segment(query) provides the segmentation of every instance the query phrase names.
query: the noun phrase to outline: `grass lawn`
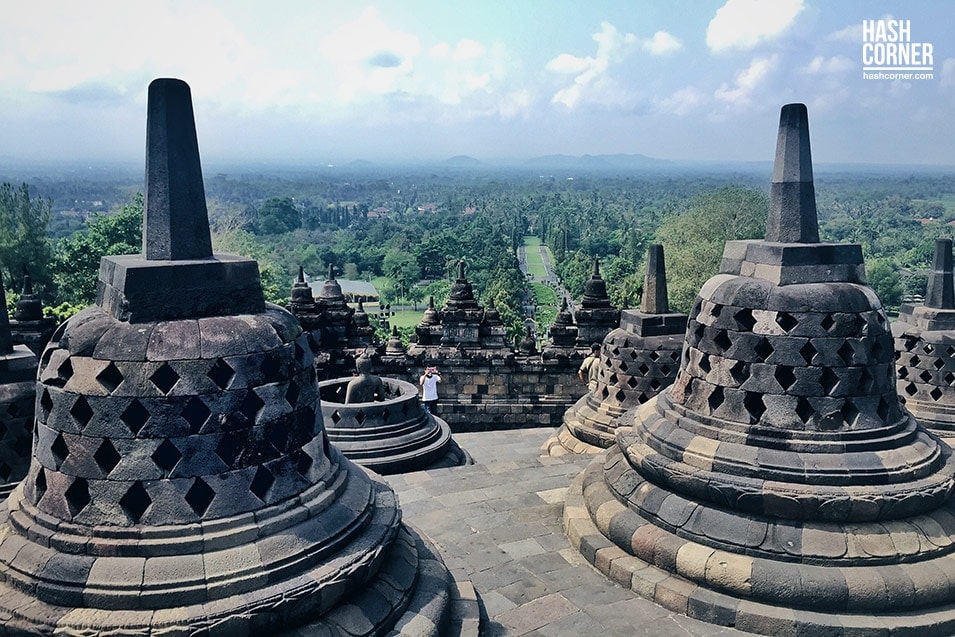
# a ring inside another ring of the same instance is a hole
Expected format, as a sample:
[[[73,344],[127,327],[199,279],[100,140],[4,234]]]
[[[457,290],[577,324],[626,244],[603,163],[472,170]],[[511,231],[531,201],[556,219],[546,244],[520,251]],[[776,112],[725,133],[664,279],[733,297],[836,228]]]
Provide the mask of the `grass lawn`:
[[[419,310],[400,310],[396,311],[395,315],[389,318],[389,323],[400,328],[412,327],[418,324],[421,320],[428,304],[419,304]],[[364,305],[366,313],[371,317],[372,325],[376,325],[376,318],[379,311],[379,307],[377,303],[368,303]]]
[[[397,311],[395,315],[389,319],[389,323],[400,328],[409,327],[413,327],[419,323],[422,319],[425,307],[423,307],[417,311],[405,310]]]
[[[556,316],[558,308],[556,292],[551,288],[543,284],[533,282],[531,286],[537,306],[535,321],[544,330],[552,324]]]
[[[537,305],[557,306],[557,293],[549,286],[539,283],[533,282],[531,285]]]
[[[524,242],[526,259],[528,272],[538,279],[543,279],[547,274],[540,256],[540,251],[541,241],[539,237],[533,236],[524,236]]]

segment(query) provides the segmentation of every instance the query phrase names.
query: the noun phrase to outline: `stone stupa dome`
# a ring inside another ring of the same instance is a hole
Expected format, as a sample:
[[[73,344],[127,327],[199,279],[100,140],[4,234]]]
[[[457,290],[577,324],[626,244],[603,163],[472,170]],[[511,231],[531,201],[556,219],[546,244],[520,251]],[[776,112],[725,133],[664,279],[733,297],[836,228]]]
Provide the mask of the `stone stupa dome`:
[[[149,86],[143,255],[108,256],[102,260],[97,304],[77,314],[57,330],[40,361],[34,452],[27,475],[0,512],[0,615],[9,634],[287,634],[342,633],[381,634],[419,614],[438,620],[451,579],[430,545],[403,524],[393,491],[345,459],[329,444],[321,421],[316,373],[306,335],[291,313],[264,301],[256,261],[212,252],[189,86],[180,80],[158,79]],[[428,578],[414,574],[426,566]]]
[[[572,542],[604,573],[663,605],[700,619],[763,634],[841,634],[882,635],[897,630],[949,636],[955,629],[949,573],[955,568],[955,505],[950,501],[955,480],[955,460],[949,447],[927,432],[897,400],[891,332],[881,302],[866,282],[860,245],[819,243],[806,107],[797,103],[782,108],[765,241],[728,241],[719,273],[702,286],[689,318],[680,370],[672,387],[620,418],[615,443],[573,482],[564,511],[564,523]]]

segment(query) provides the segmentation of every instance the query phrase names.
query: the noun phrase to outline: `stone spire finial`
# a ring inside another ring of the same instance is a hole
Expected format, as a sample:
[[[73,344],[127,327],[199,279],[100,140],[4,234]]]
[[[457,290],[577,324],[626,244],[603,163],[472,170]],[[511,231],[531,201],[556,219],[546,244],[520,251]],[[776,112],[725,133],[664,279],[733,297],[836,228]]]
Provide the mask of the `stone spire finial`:
[[[592,278],[600,278],[599,259],[595,257],[593,265],[592,274]]]
[[[937,239],[932,267],[928,279],[924,304],[928,307],[939,309],[955,309],[955,287],[953,287],[953,272],[952,239]]]
[[[0,356],[10,354],[14,351],[6,302],[5,289],[2,282],[2,278],[0,278],[0,301],[2,301],[2,306],[0,306]]]
[[[21,296],[26,295],[33,295],[34,293],[32,282],[32,277],[25,270],[24,275]]]
[[[781,112],[771,190],[771,201],[766,230],[765,240],[771,242],[794,243],[819,243],[819,236],[812,168],[807,107],[803,104],[787,104],[782,107]]]
[[[334,271],[334,266],[331,262],[328,265],[328,275],[327,279],[330,281],[335,280]]]
[[[298,275],[296,281],[293,285],[290,297],[292,304],[309,305],[315,302],[310,285],[306,282],[305,277],[304,268],[300,265],[298,269]]]
[[[649,245],[647,264],[641,308],[642,312],[649,314],[666,314],[670,312],[668,303],[668,299],[663,246],[658,244]]]
[[[190,88],[185,82],[177,79],[161,78],[150,83],[148,94],[145,213],[144,218],[143,251],[146,260],[192,260],[212,257],[212,248]]]
[[[465,280],[465,272],[464,259],[459,259],[457,266],[457,280]]]

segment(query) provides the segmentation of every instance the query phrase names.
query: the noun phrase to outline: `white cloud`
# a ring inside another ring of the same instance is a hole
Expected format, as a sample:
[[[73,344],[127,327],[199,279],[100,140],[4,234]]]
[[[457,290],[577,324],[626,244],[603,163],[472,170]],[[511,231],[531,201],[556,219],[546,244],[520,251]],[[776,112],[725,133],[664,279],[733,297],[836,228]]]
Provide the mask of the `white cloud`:
[[[830,41],[834,41],[845,42],[857,45],[861,44],[863,40],[862,17],[860,20],[828,35],[826,39]],[[894,19],[892,14],[887,13],[882,15],[879,19],[884,20],[892,20]],[[862,16],[869,19],[872,16]]]
[[[948,58],[943,61],[941,69],[941,86],[948,87],[955,86],[955,58]]]
[[[809,100],[809,106],[810,112],[822,112],[831,111],[849,102],[852,97],[852,92],[845,86],[832,87],[828,92],[821,92]]]
[[[339,27],[320,42],[319,51],[335,68],[337,96],[346,103],[366,95],[379,95],[403,89],[402,83],[413,73],[415,59],[421,51],[420,42],[416,35],[392,29],[381,18],[375,8],[369,6],[354,20]]]
[[[498,105],[498,111],[501,117],[506,120],[512,119],[529,113],[534,100],[532,92],[526,89],[522,89],[510,93],[503,96]]]
[[[643,42],[642,48],[654,55],[666,55],[677,51],[681,49],[683,45],[678,39],[671,34],[665,31],[657,31],[651,38]]]
[[[593,61],[593,58],[587,57],[583,58],[564,53],[547,62],[546,69],[555,73],[575,75],[581,73],[587,69]]]
[[[486,50],[483,44],[474,40],[468,39],[463,39],[458,42],[454,52],[454,58],[457,62],[477,59],[481,57],[485,54]]]
[[[846,42],[854,44],[862,44],[862,25],[860,20],[859,22],[849,25],[838,31],[829,34],[826,39],[830,41],[837,41]]]
[[[749,66],[736,74],[735,79],[735,85],[731,87],[725,83],[718,88],[714,95],[716,99],[731,105],[748,105],[755,90],[768,76],[775,67],[778,59],[775,55],[770,57],[753,59]]]
[[[691,86],[687,86],[674,92],[668,97],[655,99],[655,105],[657,110],[663,113],[681,116],[685,115],[695,109],[706,101],[706,97],[701,91],[696,88]]]
[[[550,71],[566,75],[576,75],[572,84],[558,90],[550,101],[574,109],[583,101],[588,101],[606,104],[619,104],[626,100],[627,93],[608,75],[611,66],[623,60],[638,44],[638,37],[631,33],[622,34],[609,22],[602,22],[600,31],[592,36],[597,45],[596,55],[581,58],[567,54],[562,54],[549,61],[546,67]]]
[[[809,64],[802,68],[802,71],[809,74],[836,74],[845,72],[854,69],[857,64],[847,57],[838,55],[828,58],[824,56],[817,56],[812,59]]]
[[[149,79],[159,76],[177,76],[189,82],[196,94],[210,95],[235,87],[246,87],[250,77],[263,69],[262,53],[234,23],[227,12],[208,4],[153,3],[141,5],[115,0],[102,0],[95,3],[52,2],[33,5],[21,20],[4,20],[0,27],[0,79],[19,85],[31,92],[64,95],[80,87],[105,86],[119,94],[143,96]],[[8,50],[18,64],[5,64]]]
[[[763,42],[777,37],[785,32],[804,8],[803,0],[728,0],[717,12],[707,27],[706,42],[712,51],[717,53],[733,49],[748,50]]]
[[[443,58],[448,57],[451,53],[451,49],[450,45],[446,42],[441,42],[434,45],[429,49],[429,55],[434,58]]]

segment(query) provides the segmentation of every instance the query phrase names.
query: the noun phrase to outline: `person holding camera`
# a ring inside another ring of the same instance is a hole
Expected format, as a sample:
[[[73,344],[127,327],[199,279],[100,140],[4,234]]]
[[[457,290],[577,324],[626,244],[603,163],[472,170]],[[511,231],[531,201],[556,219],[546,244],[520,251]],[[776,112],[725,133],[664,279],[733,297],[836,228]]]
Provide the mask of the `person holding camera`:
[[[427,413],[431,414],[433,409],[436,404],[438,399],[437,388],[437,383],[441,382],[441,378],[436,367],[428,367],[420,378],[419,383],[422,388],[423,394],[422,401]]]

